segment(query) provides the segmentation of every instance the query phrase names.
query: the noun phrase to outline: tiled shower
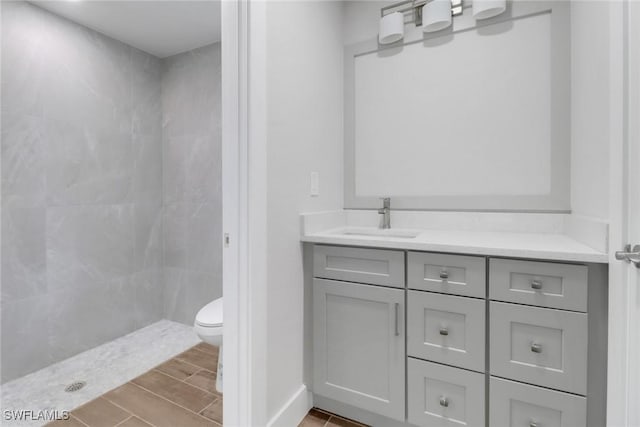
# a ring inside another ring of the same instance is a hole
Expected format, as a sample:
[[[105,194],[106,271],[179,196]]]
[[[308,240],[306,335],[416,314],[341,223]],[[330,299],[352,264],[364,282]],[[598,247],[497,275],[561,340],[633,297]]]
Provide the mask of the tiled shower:
[[[220,42],[166,58],[160,59],[23,1],[2,2],[2,285],[1,289],[2,383],[7,382],[165,318],[191,325],[198,309],[221,294]]]

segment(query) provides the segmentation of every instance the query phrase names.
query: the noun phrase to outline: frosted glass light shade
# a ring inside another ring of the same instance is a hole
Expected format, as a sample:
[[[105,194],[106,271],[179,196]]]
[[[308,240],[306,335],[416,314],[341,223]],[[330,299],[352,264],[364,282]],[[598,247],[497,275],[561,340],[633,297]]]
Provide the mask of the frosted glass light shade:
[[[498,15],[502,13],[506,10],[506,0],[473,0],[472,7],[472,13],[473,17],[477,20],[487,19]]]
[[[401,40],[404,36],[404,15],[400,12],[394,12],[381,17],[379,24],[379,44],[390,44]]]
[[[442,30],[450,26],[452,22],[451,1],[449,0],[433,0],[424,5],[422,9],[422,28],[423,32],[433,32]]]

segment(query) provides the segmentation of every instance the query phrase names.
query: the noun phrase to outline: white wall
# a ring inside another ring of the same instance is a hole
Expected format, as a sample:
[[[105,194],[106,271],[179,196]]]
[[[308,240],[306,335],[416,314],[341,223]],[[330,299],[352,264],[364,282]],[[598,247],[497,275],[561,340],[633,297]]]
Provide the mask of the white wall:
[[[573,214],[608,220],[609,216],[608,200],[609,196],[609,29],[609,12],[608,1],[576,2],[571,3],[572,116],[571,161],[571,199]]]
[[[342,6],[341,2],[312,1],[308,2],[269,2],[267,8],[267,187],[268,220],[267,335],[267,414],[270,419],[302,385],[304,344],[303,321],[303,264],[299,213],[305,212],[341,209],[343,200],[342,159],[343,142],[342,117],[343,94],[342,87],[343,64],[342,35]],[[313,170],[320,173],[320,197],[309,197],[310,174]]]
[[[343,21],[344,41],[344,45],[349,45],[367,40],[377,36],[378,30],[378,24],[380,16],[380,9],[396,2],[386,0],[382,1],[356,0],[348,0],[344,2],[344,17]]]

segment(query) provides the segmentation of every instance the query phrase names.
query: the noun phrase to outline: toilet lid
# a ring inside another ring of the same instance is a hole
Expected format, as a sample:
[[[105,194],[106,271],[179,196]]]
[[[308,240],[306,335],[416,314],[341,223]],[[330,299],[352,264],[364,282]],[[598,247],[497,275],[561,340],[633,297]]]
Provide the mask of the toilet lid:
[[[212,327],[223,326],[223,298],[219,298],[211,302],[205,306],[197,313],[196,318],[196,323],[202,326]]]

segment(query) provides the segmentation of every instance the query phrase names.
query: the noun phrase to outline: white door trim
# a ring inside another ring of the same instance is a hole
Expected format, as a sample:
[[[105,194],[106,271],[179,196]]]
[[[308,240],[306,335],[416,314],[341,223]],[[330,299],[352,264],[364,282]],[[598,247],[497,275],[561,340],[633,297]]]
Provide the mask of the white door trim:
[[[223,197],[223,233],[229,235],[229,242],[223,250],[224,339],[224,423],[226,427],[258,427],[266,425],[266,298],[266,138],[265,134],[266,110],[264,106],[266,87],[263,80],[265,75],[265,5],[261,1],[239,0],[235,1],[222,1],[222,35]]]
[[[239,26],[240,5],[235,2],[222,2],[221,7],[222,59],[221,63],[222,77],[222,167],[223,229],[224,239],[229,238],[228,245],[223,240],[223,285],[224,307],[224,342],[223,363],[225,376],[223,410],[225,418],[232,425],[241,425],[242,414],[246,412],[248,402],[243,397],[247,392],[247,375],[241,376],[246,373],[246,360],[241,359],[241,348],[246,346],[241,337],[240,330],[241,326],[239,296],[241,284],[239,264],[240,260],[240,251],[244,248],[240,239],[240,190],[245,184],[240,168],[240,99],[239,92],[241,77],[239,71],[239,47],[240,43]]]
[[[638,24],[632,23],[628,14],[630,1],[609,2],[609,18],[610,32],[609,105],[610,185],[609,301],[607,407],[607,427],[624,427],[631,426],[629,416],[637,404],[630,394],[631,375],[633,371],[631,364],[640,363],[629,359],[630,351],[630,333],[637,333],[637,325],[630,325],[629,284],[627,277],[628,264],[615,260],[614,254],[616,250],[621,250],[627,242],[627,211],[628,207],[627,178],[628,123],[629,117],[628,103],[629,79],[629,26]]]
[[[640,189],[638,185],[640,180],[640,1],[627,1],[627,61],[626,68],[627,72],[626,135],[629,146],[628,153],[628,183],[627,187],[629,200],[628,207],[629,228],[627,244],[640,244]],[[628,425],[640,427],[640,271],[627,264],[628,281],[627,279],[629,311],[628,322],[629,326],[628,335],[629,351],[627,357],[627,374],[629,385],[627,391]]]

